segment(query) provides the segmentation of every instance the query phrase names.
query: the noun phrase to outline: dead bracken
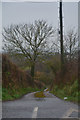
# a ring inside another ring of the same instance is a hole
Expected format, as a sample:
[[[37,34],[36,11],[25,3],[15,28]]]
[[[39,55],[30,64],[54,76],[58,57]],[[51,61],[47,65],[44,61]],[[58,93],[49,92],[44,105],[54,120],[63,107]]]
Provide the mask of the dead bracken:
[[[43,92],[44,91],[39,91],[41,92],[36,92],[34,95],[35,97],[42,98],[46,97]]]

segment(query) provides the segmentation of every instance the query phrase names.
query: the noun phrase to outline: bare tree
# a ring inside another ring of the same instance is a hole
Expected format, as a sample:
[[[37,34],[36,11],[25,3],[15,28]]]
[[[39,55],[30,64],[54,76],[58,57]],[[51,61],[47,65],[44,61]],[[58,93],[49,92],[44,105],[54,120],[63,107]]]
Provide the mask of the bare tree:
[[[34,79],[34,75],[35,65],[37,59],[40,55],[40,54],[44,53],[47,49],[46,48],[47,44],[47,40],[49,40],[48,38],[52,36],[54,32],[53,28],[51,27],[53,26],[48,25],[46,21],[40,20],[36,21],[35,20],[34,24],[27,24],[11,25],[10,27],[6,28],[4,28],[3,33],[4,49],[6,48],[6,50],[12,52],[10,51],[21,53],[25,56],[28,61],[29,61],[31,69],[31,75]]]
[[[74,29],[70,29],[65,36],[64,45],[65,54],[66,53],[70,54],[69,55],[69,60],[71,60],[72,56],[73,58],[76,53],[78,48],[78,38],[77,33]]]

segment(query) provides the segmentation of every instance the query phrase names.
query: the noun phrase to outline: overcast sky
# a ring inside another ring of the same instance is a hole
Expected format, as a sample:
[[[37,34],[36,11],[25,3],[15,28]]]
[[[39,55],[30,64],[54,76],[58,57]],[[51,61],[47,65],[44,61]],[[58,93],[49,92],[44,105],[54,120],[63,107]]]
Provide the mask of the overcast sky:
[[[30,23],[34,21],[34,20],[41,19],[46,20],[48,23],[53,25],[53,27],[58,27],[58,4],[57,2],[47,3],[48,2],[44,3],[39,3],[23,2],[3,2],[2,5],[2,22],[4,27],[5,27],[11,24],[27,23]],[[78,23],[78,3],[76,2],[65,2],[63,3],[63,7],[64,23],[64,29],[66,30],[72,27],[77,27]]]
[[[3,27],[9,26],[9,25],[13,24],[26,23],[30,23],[34,22],[34,20],[42,19],[45,20],[55,28],[58,28],[58,2],[51,2],[52,0],[49,1],[49,0],[47,0],[48,2],[39,2],[40,0],[39,1],[34,3],[32,2],[22,2],[23,1],[21,0],[13,0],[14,1],[21,1],[21,2],[8,2],[12,0],[3,0],[1,1],[9,1],[7,2],[2,2],[2,23]],[[64,20],[63,18],[64,22],[64,29],[65,31],[69,29],[74,27],[77,28],[78,26],[78,3],[76,2],[63,2],[63,14]]]
[[[33,2],[31,1],[36,2],[55,2],[56,1],[56,2],[60,0],[1,0],[3,2],[21,2],[26,1]],[[79,2],[80,0],[63,0],[61,1],[68,2]]]

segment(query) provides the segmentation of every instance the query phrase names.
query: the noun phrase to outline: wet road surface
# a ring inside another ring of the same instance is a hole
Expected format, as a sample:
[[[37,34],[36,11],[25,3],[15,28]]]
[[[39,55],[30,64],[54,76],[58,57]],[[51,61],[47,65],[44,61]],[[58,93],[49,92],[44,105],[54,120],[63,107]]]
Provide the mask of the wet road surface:
[[[73,103],[62,100],[58,98],[50,93],[45,91],[44,94],[47,96],[44,98],[36,98],[34,97],[34,93],[30,93],[26,95],[22,98],[17,100],[4,102],[2,104],[2,117],[5,118],[77,118],[79,117],[78,112],[78,105],[77,105]]]

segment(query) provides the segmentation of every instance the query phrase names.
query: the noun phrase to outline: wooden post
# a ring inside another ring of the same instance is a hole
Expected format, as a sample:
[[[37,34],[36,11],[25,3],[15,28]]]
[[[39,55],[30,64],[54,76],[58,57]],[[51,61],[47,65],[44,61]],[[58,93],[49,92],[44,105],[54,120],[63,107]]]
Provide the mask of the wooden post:
[[[61,52],[61,71],[63,69],[64,59],[64,54],[63,41],[63,22],[62,9],[62,0],[60,0],[60,7],[59,11],[60,23],[60,40]]]

